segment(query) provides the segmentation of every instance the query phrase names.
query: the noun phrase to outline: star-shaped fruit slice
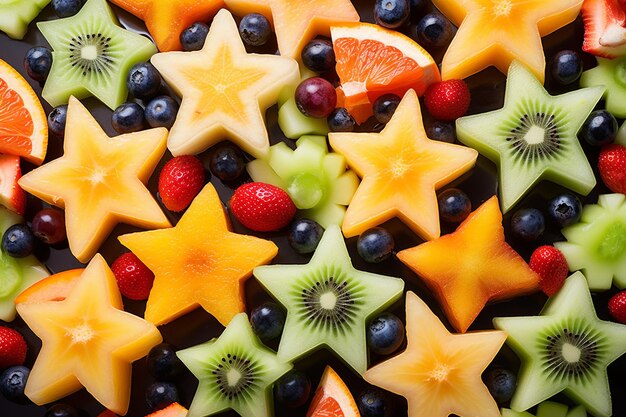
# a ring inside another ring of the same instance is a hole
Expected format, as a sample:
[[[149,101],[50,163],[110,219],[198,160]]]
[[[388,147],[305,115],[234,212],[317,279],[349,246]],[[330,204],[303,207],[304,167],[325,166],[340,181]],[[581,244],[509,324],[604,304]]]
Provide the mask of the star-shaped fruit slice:
[[[626,326],[616,323],[599,320],[596,314],[592,298],[584,275],[580,272],[576,272],[568,278],[559,292],[549,300],[539,316],[523,317],[498,317],[493,320],[495,326],[508,334],[507,344],[519,355],[522,361],[517,387],[511,401],[511,408],[517,411],[524,411],[562,391],[578,403],[584,405],[589,413],[597,417],[607,417],[612,415],[612,406],[607,371],[607,366],[626,352]]]
[[[166,0],[111,0],[112,3],[135,15],[144,21],[149,32],[161,52],[183,49],[179,39],[181,33],[195,22],[209,22],[214,15],[223,4],[223,0]]]
[[[541,38],[574,21],[581,9],[582,0],[560,0],[556,1],[532,0],[433,0],[434,5],[459,28],[442,61],[442,78],[447,79],[465,78],[493,65],[506,74],[512,60],[522,61],[542,83],[544,79],[545,59]]]
[[[626,56],[622,56],[614,59],[608,59],[597,57],[598,66],[583,72],[580,79],[580,85],[583,87],[601,86],[606,88],[604,97],[606,100],[606,109],[616,117],[621,118],[626,118]]]
[[[105,0],[88,0],[77,15],[71,17],[38,23],[37,26],[53,49],[53,63],[42,93],[43,98],[52,106],[66,104],[71,95],[83,99],[93,95],[111,109],[115,109],[126,100],[128,93],[126,82],[127,74],[133,65],[147,60],[158,50],[148,38],[119,27],[114,13]]]
[[[291,369],[292,365],[282,360],[272,351],[263,345],[253,331],[245,313],[236,314],[218,339],[176,352],[178,356],[200,382],[186,417],[201,417],[208,416],[232,409],[243,417],[270,417],[272,413],[272,385],[281,376]]]
[[[364,374],[364,379],[369,383],[405,397],[408,403],[408,417],[446,417],[452,414],[468,417],[500,417],[498,407],[481,378],[482,373],[497,354],[506,339],[506,334],[501,331],[483,331],[464,334],[451,334],[423,301],[412,292],[408,292],[406,298],[406,319],[407,347],[404,352],[373,367]]]
[[[196,154],[227,138],[255,157],[265,156],[269,148],[269,141],[264,119],[264,111],[276,102],[283,87],[297,83],[299,79],[298,64],[292,59],[274,55],[248,54],[239,35],[237,26],[231,14],[226,10],[222,10],[215,16],[203,50],[191,52],[168,52],[154,55],[151,61],[169,84],[182,98],[182,103],[168,140],[168,147],[173,155]]]
[[[122,301],[114,275],[102,257],[97,254],[89,264],[64,300],[21,303],[16,307],[20,315],[31,329],[42,341],[42,348],[30,373],[24,393],[36,404],[41,405],[58,400],[84,387],[105,407],[121,415],[126,414],[130,399],[132,362],[145,356],[151,348],[163,340],[155,326],[132,314],[123,311]]]
[[[482,114],[467,116],[457,119],[456,123],[458,140],[477,150],[498,165],[500,182],[500,198],[504,214],[514,206],[535,184],[544,179],[552,181],[586,196],[596,184],[596,179],[577,137],[578,131],[605,91],[602,87],[586,88],[555,96],[549,95],[542,85],[524,65],[515,60],[509,69],[503,108]]]
[[[236,314],[245,311],[243,282],[251,275],[254,268],[270,261],[279,251],[272,241],[230,232],[227,219],[218,195],[213,185],[207,184],[194,200],[178,223],[174,228],[127,234],[119,237],[119,241],[136,255],[155,273],[155,280],[147,302],[145,318],[156,325],[165,324],[200,306],[215,317],[222,325],[227,325]]]
[[[331,148],[345,156],[348,164],[362,179],[345,215],[342,228],[346,237],[356,236],[368,229],[397,216],[422,238],[430,240],[440,236],[439,214],[435,190],[457,178],[473,167],[477,157],[477,151],[466,147],[430,140],[424,131],[418,98],[414,90],[408,90],[391,119],[381,133],[329,133]]]
[[[15,1],[4,1],[0,2],[0,31],[4,32],[12,38],[17,39],[23,39],[27,32],[29,23],[38,16],[42,9],[46,7],[50,0],[19,0]]]
[[[299,59],[302,48],[317,35],[330,37],[330,27],[338,24],[354,22],[359,22],[360,17],[350,0],[301,0],[297,1],[289,0],[225,0],[227,7],[236,14],[243,15],[254,12],[261,13],[272,22],[277,39],[279,51],[284,56]]]
[[[465,332],[478,315],[488,301],[504,299],[538,290],[538,276],[527,264],[505,241],[502,217],[496,197],[492,197],[475,211],[452,233],[398,253],[398,258],[420,276],[433,291],[442,305],[451,324],[460,332]]]
[[[68,242],[72,253],[79,261],[86,263],[95,253],[117,223],[122,222],[144,228],[156,228],[169,227],[170,223],[145,185],[166,149],[167,130],[163,128],[153,129],[109,138],[86,108],[73,96],[69,102],[64,143],[64,155],[24,175],[19,181],[19,185],[28,192],[51,204],[65,209]]]
[[[327,347],[357,372],[361,374],[367,369],[367,354],[365,330],[365,324],[370,317],[388,306],[401,296],[405,283],[402,279],[356,270],[352,264],[340,228],[332,224],[326,230],[310,262],[305,265],[274,265],[255,268],[254,275],[273,297],[286,307],[288,311],[286,321],[278,351],[279,358],[290,362],[323,346]]]

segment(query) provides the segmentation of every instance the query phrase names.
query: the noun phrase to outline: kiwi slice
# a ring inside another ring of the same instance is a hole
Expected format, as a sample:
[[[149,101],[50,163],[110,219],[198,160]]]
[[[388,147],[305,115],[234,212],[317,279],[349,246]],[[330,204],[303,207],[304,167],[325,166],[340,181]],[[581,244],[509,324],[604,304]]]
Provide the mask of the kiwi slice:
[[[620,57],[613,59],[609,59],[596,57],[599,66],[583,72],[579,83],[583,87],[601,86],[606,87],[604,98],[606,99],[606,109],[616,117],[621,118],[626,118],[626,57]]]
[[[553,244],[565,255],[570,271],[582,270],[587,278],[590,289],[594,291],[609,290],[613,282],[619,288],[626,288],[626,197],[620,193],[600,195],[597,204],[584,206],[580,222],[565,228],[561,231],[567,241]]]
[[[234,410],[243,417],[272,417],[272,398],[270,388],[275,381],[291,369],[292,365],[277,358],[276,354],[264,346],[253,332],[246,313],[240,313],[233,318],[220,337],[203,344],[179,351],[177,355],[198,380],[199,384],[186,417],[199,417],[212,415],[230,409]]]
[[[516,411],[524,411],[560,392],[564,393],[583,406],[596,417],[608,417],[613,413],[607,374],[607,366],[626,352],[626,325],[598,320],[585,276],[580,272],[576,272],[568,278],[560,291],[548,301],[540,316],[524,317],[494,318],[495,327],[508,333],[507,342],[520,357],[522,361],[517,387],[511,401],[511,408]]]
[[[81,99],[94,95],[113,110],[124,102],[128,94],[126,79],[129,70],[134,64],[148,60],[157,51],[155,45],[147,38],[119,27],[115,15],[105,0],[88,0],[79,13],[72,17],[37,23],[38,27],[53,49],[53,63],[41,95],[54,107],[67,103],[71,95]]]
[[[538,182],[544,179],[552,181],[581,194],[587,195],[596,184],[596,179],[577,138],[578,131],[604,92],[603,86],[578,90],[558,96],[550,96],[532,73],[521,63],[514,61],[509,68],[506,89],[504,107],[500,110],[459,118],[456,123],[458,140],[475,149],[498,165],[500,181],[500,200],[503,212],[507,212]]]
[[[278,357],[286,361],[291,361],[301,357],[316,349],[326,346],[357,372],[361,374],[367,370],[367,354],[365,330],[365,324],[368,318],[382,310],[399,298],[403,292],[404,283],[402,279],[356,270],[352,265],[340,228],[333,224],[325,232],[310,262],[305,265],[274,265],[256,267],[253,273],[270,294],[286,307],[288,313],[278,351]]]

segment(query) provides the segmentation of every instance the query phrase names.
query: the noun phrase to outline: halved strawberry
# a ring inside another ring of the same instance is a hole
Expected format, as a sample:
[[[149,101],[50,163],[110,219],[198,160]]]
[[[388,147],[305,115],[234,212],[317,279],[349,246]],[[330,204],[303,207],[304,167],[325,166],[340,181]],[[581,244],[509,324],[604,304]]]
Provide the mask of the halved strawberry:
[[[597,56],[608,58],[614,58],[618,56],[626,54],[626,1],[622,0],[585,0],[582,7],[582,12],[585,29],[584,43],[582,49]]]
[[[20,215],[24,214],[26,203],[26,193],[17,183],[21,176],[20,160],[19,156],[0,154],[0,204],[5,207],[15,212]]]

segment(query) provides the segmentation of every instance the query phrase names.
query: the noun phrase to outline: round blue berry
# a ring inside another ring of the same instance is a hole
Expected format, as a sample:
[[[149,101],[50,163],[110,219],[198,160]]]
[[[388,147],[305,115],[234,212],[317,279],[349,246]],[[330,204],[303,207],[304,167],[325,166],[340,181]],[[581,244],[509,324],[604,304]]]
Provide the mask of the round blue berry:
[[[388,123],[391,119],[401,100],[397,95],[391,94],[386,94],[376,99],[373,105],[373,110],[374,116],[378,122],[384,124]]]
[[[58,403],[50,407],[45,413],[44,417],[80,417],[81,415],[80,411],[74,407],[68,404]]]
[[[114,129],[120,134],[135,132],[142,130],[144,126],[144,110],[139,104],[132,102],[121,104],[113,113],[111,121]]]
[[[498,404],[502,404],[508,402],[514,394],[516,387],[516,375],[507,369],[496,367],[487,371],[484,375],[484,381],[489,391]]]
[[[127,86],[131,94],[135,97],[142,100],[148,100],[156,96],[161,87],[162,79],[160,74],[156,68],[150,63],[138,63],[131,68],[127,77]]]
[[[325,72],[333,70],[335,66],[335,56],[332,44],[330,41],[321,39],[314,39],[307,44],[302,50],[301,55],[302,63],[309,69],[316,72]]]
[[[28,399],[24,394],[24,390],[29,376],[30,370],[23,366],[15,366],[5,369],[0,375],[0,392],[7,400],[18,403],[27,403]]]
[[[179,109],[179,105],[175,100],[168,96],[159,96],[150,101],[146,107],[144,112],[146,120],[150,126],[154,128],[159,127],[163,127],[170,129],[174,124]]]
[[[545,220],[543,215],[539,210],[532,208],[528,208],[524,209],[520,209],[514,213],[511,219],[511,231],[514,236],[526,242],[531,242],[539,238],[545,230]]]
[[[63,139],[65,131],[68,105],[61,105],[56,107],[49,113],[48,118],[48,122],[49,132],[55,136]]]
[[[157,410],[162,409],[175,402],[179,402],[179,396],[177,386],[169,382],[155,382],[148,387],[146,391],[146,401],[150,410]]]
[[[269,22],[266,17],[258,13],[250,13],[243,17],[239,25],[239,33],[244,43],[249,46],[261,46],[268,42],[271,32],[271,27]]]
[[[374,18],[376,23],[381,26],[392,29],[397,28],[405,24],[410,16],[411,9],[409,0],[376,0],[374,7]]]
[[[3,235],[2,240],[2,250],[9,255],[16,258],[22,258],[32,254],[36,243],[36,239],[29,227],[25,224],[15,224],[8,228]]]
[[[554,80],[563,85],[567,85],[572,83],[579,79],[583,70],[583,64],[580,55],[574,51],[570,50],[564,50],[557,53],[551,62],[550,69],[551,74]]]
[[[388,355],[396,351],[401,345],[404,339],[405,331],[404,325],[398,317],[390,313],[383,313],[372,320],[367,327],[367,339],[368,345],[372,351],[380,355]]]
[[[309,219],[298,219],[292,223],[289,231],[288,240],[291,247],[299,254],[306,254],[314,252],[320,241],[324,231],[321,225],[314,221]]]
[[[427,132],[427,136],[431,139],[443,142],[450,143],[454,143],[456,139],[456,133],[455,126],[450,123],[439,121],[435,121],[428,127]]]
[[[328,116],[327,121],[330,131],[335,132],[353,132],[356,124],[356,122],[354,119],[346,109],[342,107],[337,108]]]
[[[441,220],[450,223],[459,223],[466,219],[470,213],[472,207],[471,202],[467,194],[460,190],[455,188],[451,188],[443,191],[438,195],[438,200],[439,212]]]
[[[358,409],[362,417],[391,417],[392,408],[385,392],[377,388],[371,387],[361,393],[356,400]]]
[[[58,17],[63,18],[73,16],[79,12],[83,5],[83,0],[52,0],[51,4],[53,9],[55,13]]]
[[[417,24],[417,35],[419,43],[423,45],[423,46],[436,48],[444,46],[451,40],[453,30],[451,24],[444,16],[439,13],[431,13],[424,16]]]
[[[613,142],[617,134],[618,124],[614,116],[606,110],[596,110],[591,113],[581,128],[580,133],[583,139],[592,146],[602,146]]]
[[[218,146],[214,151],[211,157],[209,167],[211,172],[222,181],[227,182],[232,181],[240,177],[245,168],[245,161],[242,152],[235,146],[229,143],[225,143]]]
[[[184,30],[183,31],[180,36],[180,41],[184,50],[187,51],[197,51],[202,49],[204,45],[206,39],[209,32],[209,27],[207,24],[200,22],[196,22]]]
[[[177,356],[175,348],[171,345],[167,343],[161,343],[161,344],[154,346],[150,351],[147,357],[147,368],[149,373],[156,379],[160,381],[175,381],[183,371],[184,365]]]
[[[276,383],[275,388],[275,392],[277,400],[284,405],[290,408],[295,408],[304,405],[309,399],[311,388],[311,382],[307,375],[299,371],[290,371],[290,372],[281,377]]]
[[[45,81],[51,68],[53,59],[51,50],[45,47],[37,46],[29,49],[27,52],[24,59],[24,66],[29,77],[37,81]]]
[[[392,255],[395,244],[393,237],[387,230],[381,227],[375,227],[365,231],[365,232],[360,235],[357,241],[357,250],[360,256],[368,263],[378,263],[387,259]]]
[[[268,302],[259,306],[253,310],[250,315],[250,322],[255,333],[263,342],[273,340],[279,337],[283,330],[286,318],[285,312],[277,303]]]
[[[578,222],[582,214],[582,204],[579,198],[572,194],[562,194],[549,201],[548,208],[548,215],[561,227],[565,227]]]

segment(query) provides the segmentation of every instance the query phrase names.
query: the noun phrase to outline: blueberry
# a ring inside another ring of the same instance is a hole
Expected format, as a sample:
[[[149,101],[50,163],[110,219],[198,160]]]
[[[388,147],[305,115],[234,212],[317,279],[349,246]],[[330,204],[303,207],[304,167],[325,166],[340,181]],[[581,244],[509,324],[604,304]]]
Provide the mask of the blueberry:
[[[543,214],[539,210],[532,208],[528,208],[526,209],[520,209],[514,213],[511,219],[511,230],[514,236],[524,241],[529,242],[536,240],[544,232],[545,226],[545,222]]]
[[[419,43],[420,43],[428,47],[433,47],[435,48],[445,46],[451,39],[453,30],[451,24],[444,16],[439,13],[431,13],[424,16],[417,24],[417,35]]]
[[[552,76],[557,82],[563,85],[571,84],[580,78],[583,70],[583,65],[581,57],[575,51],[569,50],[564,50],[557,53],[551,62],[550,69]]]
[[[66,122],[68,105],[61,105],[56,107],[49,113],[48,118],[48,123],[49,131],[54,135],[58,137],[63,138],[64,137]]]
[[[427,136],[431,139],[443,142],[450,143],[454,143],[456,140],[456,133],[455,126],[450,123],[440,121],[436,121],[430,125],[427,130]]]
[[[120,134],[135,132],[142,130],[144,126],[144,110],[139,104],[132,102],[125,103],[116,108],[112,115],[112,119],[111,119],[113,128]]]
[[[32,254],[36,241],[36,239],[34,235],[26,224],[15,224],[8,228],[2,237],[2,250],[9,255],[16,258],[22,258]]]
[[[508,402],[514,394],[516,386],[516,376],[510,371],[503,368],[496,367],[487,371],[483,376],[485,383],[491,394],[498,404],[502,404]]]
[[[184,30],[180,35],[180,41],[184,50],[187,51],[197,51],[202,49],[204,45],[206,39],[209,32],[209,27],[207,24],[200,22],[196,22]]]
[[[376,99],[373,105],[373,109],[374,115],[377,121],[384,124],[388,123],[391,119],[395,111],[399,104],[401,99],[397,95],[391,94],[386,94]]]
[[[303,64],[309,69],[316,72],[325,72],[333,70],[335,66],[335,56],[332,43],[330,41],[321,39],[314,39],[307,44],[302,50],[301,57]]]
[[[618,124],[614,116],[606,110],[596,110],[591,113],[581,128],[580,131],[582,138],[588,143],[593,146],[602,146],[613,142],[617,134]]]
[[[184,366],[176,354],[175,348],[171,345],[167,343],[161,343],[161,344],[154,346],[150,351],[147,357],[147,368],[149,373],[156,379],[160,381],[173,381],[182,373]]]
[[[73,16],[79,12],[83,5],[83,0],[52,0],[51,4],[53,9],[55,13],[58,17],[63,18]]]
[[[405,330],[404,325],[398,317],[390,313],[383,313],[371,321],[367,328],[367,339],[368,345],[372,351],[380,355],[388,355],[396,351],[400,346],[404,340]]]
[[[177,386],[168,382],[157,382],[150,385],[146,390],[146,401],[150,410],[157,410],[162,409],[175,402],[179,402],[179,396]]]
[[[81,412],[74,407],[68,404],[59,403],[50,407],[45,413],[44,417],[81,417]]]
[[[441,220],[450,223],[459,223],[466,219],[470,213],[472,208],[470,200],[466,193],[458,189],[451,188],[443,191],[438,195],[438,200],[439,212]]]
[[[225,143],[218,146],[213,153],[210,162],[210,171],[222,181],[228,182],[236,179],[241,176],[245,168],[245,163],[243,153],[236,147],[229,143]]]
[[[311,389],[311,381],[305,373],[298,371],[290,371],[279,379],[276,383],[275,390],[277,400],[289,408],[295,408],[303,405],[308,401]]]
[[[27,403],[28,401],[27,397],[23,394],[30,371],[29,369],[23,366],[14,366],[6,369],[0,375],[0,392],[7,400],[18,403]]]
[[[250,321],[255,334],[263,341],[270,341],[279,337],[283,330],[286,318],[284,310],[278,305],[270,301],[259,306],[253,310],[250,315]]]
[[[157,95],[161,87],[162,79],[160,74],[156,68],[150,63],[138,63],[131,68],[128,74],[127,81],[127,86],[131,94],[135,97],[142,100],[149,100]]]
[[[578,222],[582,213],[582,204],[578,197],[572,194],[563,194],[554,198],[549,202],[548,209],[548,215],[561,227],[565,227]]]
[[[392,412],[390,403],[385,392],[377,388],[371,387],[362,392],[358,397],[356,401],[358,409],[362,417],[390,417]]]
[[[299,219],[294,221],[290,228],[288,239],[290,245],[298,254],[306,254],[314,252],[320,241],[324,231],[321,225],[312,220],[306,219]]]
[[[53,59],[51,50],[45,47],[37,46],[29,49],[26,54],[24,60],[24,66],[27,73],[31,78],[37,81],[45,81],[51,68]]]
[[[337,108],[328,116],[327,121],[330,131],[335,132],[351,132],[355,129],[356,122],[347,110],[347,109],[341,107]]]
[[[145,118],[149,125],[154,128],[159,127],[165,127],[169,129],[172,127],[176,119],[179,107],[175,100],[168,96],[159,96],[149,102],[145,109]]]
[[[239,25],[239,33],[244,43],[249,46],[261,46],[268,42],[271,32],[271,27],[269,22],[266,17],[258,13],[250,13],[243,17]]]
[[[395,244],[393,237],[387,230],[381,227],[375,227],[367,230],[358,237],[357,244],[357,250],[360,256],[368,263],[379,263],[389,258],[392,254]]]
[[[409,0],[376,0],[374,7],[374,18],[376,23],[381,26],[392,29],[397,28],[405,24],[410,16],[411,9]]]

